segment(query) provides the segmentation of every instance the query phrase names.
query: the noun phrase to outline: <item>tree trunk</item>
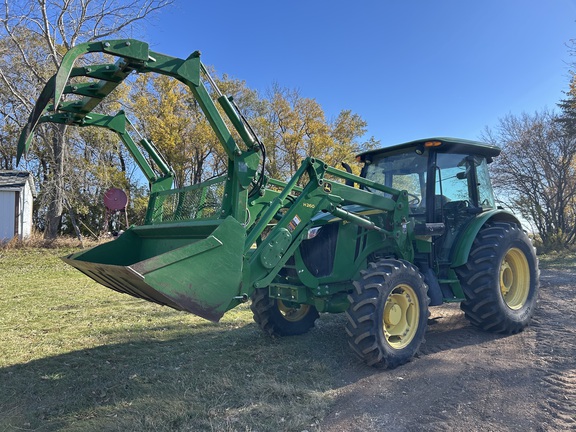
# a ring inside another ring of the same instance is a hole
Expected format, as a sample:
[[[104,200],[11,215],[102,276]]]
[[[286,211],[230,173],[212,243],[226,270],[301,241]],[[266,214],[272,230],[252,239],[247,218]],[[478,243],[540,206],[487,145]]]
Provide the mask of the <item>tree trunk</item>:
[[[48,186],[51,189],[48,195],[50,200],[47,210],[46,217],[46,228],[44,234],[44,238],[50,240],[55,239],[58,235],[64,209],[64,158],[65,136],[66,125],[59,125],[56,129],[53,139],[53,156],[52,169],[50,170],[51,176]]]

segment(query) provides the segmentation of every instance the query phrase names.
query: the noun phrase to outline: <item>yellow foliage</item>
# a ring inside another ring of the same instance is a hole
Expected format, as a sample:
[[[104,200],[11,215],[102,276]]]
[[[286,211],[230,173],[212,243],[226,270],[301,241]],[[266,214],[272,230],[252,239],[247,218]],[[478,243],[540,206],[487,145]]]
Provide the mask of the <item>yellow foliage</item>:
[[[365,133],[366,123],[357,115],[345,110],[332,122],[327,121],[324,111],[315,99],[301,97],[298,91],[284,89],[275,85],[266,100],[260,99],[256,92],[247,89],[244,82],[232,80],[226,77],[217,84],[222,89],[233,93],[235,100],[241,99],[240,109],[250,117],[251,123],[267,148],[267,173],[275,178],[286,179],[293,175],[305,157],[312,156],[323,159],[328,163],[338,167],[342,161],[353,162],[356,154],[366,146],[358,141]],[[138,120],[138,126],[146,137],[154,142],[174,171],[176,184],[180,186],[198,182],[221,173],[226,165],[226,157],[211,127],[186,86],[169,77],[145,75],[138,77],[127,101]],[[233,128],[229,125],[234,138],[241,143]]]

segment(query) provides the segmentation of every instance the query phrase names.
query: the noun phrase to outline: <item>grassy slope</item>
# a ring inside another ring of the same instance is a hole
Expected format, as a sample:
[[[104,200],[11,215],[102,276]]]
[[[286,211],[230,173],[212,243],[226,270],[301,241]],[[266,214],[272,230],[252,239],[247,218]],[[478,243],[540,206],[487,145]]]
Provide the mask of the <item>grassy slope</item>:
[[[81,431],[123,430],[218,431],[316,430],[330,403],[338,363],[354,361],[347,349],[341,316],[323,318],[319,328],[304,336],[275,340],[263,335],[253,322],[248,307],[242,306],[228,313],[219,324],[126,296],[102,287],[60,261],[57,257],[72,251],[38,249],[0,250],[0,430]]]

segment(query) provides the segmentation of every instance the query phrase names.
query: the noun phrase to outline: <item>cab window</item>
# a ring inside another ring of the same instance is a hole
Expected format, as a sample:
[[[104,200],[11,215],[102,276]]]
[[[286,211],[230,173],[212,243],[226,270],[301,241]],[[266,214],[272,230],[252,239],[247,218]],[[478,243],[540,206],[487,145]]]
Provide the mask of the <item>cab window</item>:
[[[435,193],[443,202],[458,201],[464,201],[469,202],[470,198],[468,182],[470,166],[467,155],[457,154],[447,154],[437,153],[436,170],[436,180]]]
[[[425,205],[425,195],[427,155],[420,155],[412,151],[406,152],[383,156],[376,155],[373,160],[366,164],[364,174],[365,178],[398,190],[406,190],[408,193],[408,201],[411,209],[423,209]],[[384,193],[377,191],[371,191],[374,193],[385,195]]]
[[[478,187],[479,206],[485,209],[490,209],[496,207],[495,202],[494,195],[490,179],[487,161],[485,158],[480,158],[476,157],[475,160],[477,160],[476,171]]]

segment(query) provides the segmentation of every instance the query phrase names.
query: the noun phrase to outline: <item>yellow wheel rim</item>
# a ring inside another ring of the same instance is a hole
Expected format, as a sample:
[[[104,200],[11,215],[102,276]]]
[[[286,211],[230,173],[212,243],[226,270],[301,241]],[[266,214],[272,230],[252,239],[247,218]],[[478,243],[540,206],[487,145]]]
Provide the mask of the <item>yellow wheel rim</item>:
[[[300,307],[290,307],[285,305],[281,300],[277,300],[278,308],[282,315],[287,321],[294,322],[300,321],[302,319],[306,316],[310,308],[310,305],[304,304],[298,306]]]
[[[419,302],[414,289],[408,285],[400,284],[394,288],[386,300],[383,317],[383,333],[389,345],[395,349],[401,349],[407,346],[413,339],[418,329],[418,325],[420,314]]]
[[[519,249],[515,248],[511,248],[506,254],[503,259],[500,266],[500,288],[502,296],[505,302],[510,309],[517,310],[524,306],[528,297],[530,289],[530,271],[527,259],[524,253]]]

